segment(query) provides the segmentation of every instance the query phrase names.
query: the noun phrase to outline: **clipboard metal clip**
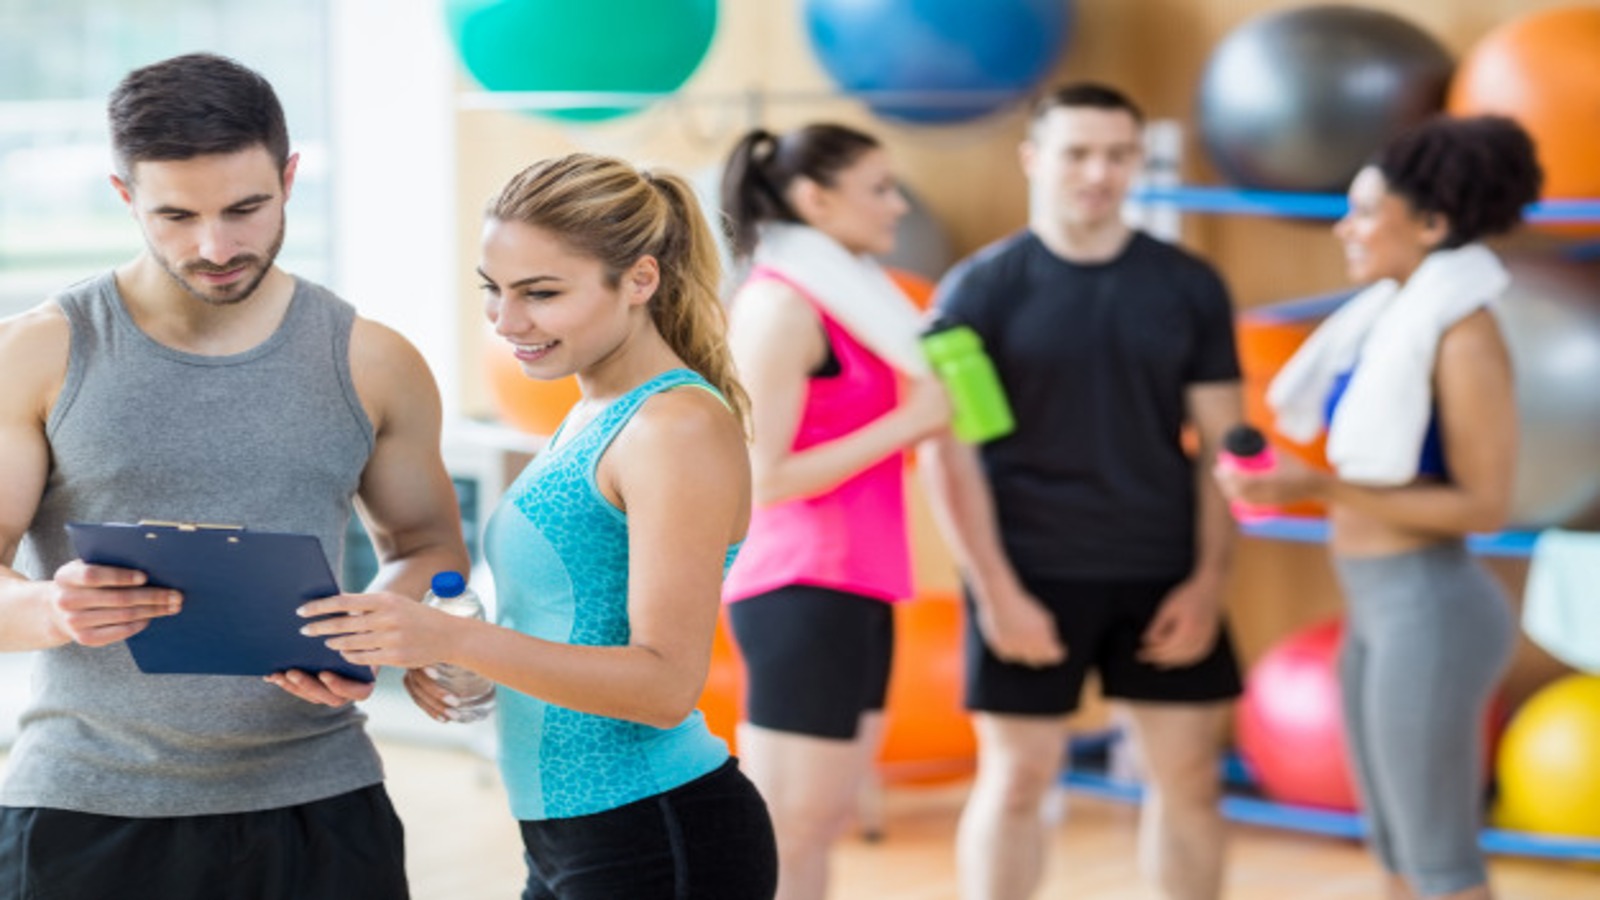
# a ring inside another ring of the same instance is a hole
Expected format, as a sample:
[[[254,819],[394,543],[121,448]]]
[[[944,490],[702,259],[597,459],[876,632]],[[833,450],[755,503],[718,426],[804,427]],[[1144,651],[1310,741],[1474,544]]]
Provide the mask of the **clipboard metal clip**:
[[[241,525],[199,523],[157,520],[140,520],[137,524],[141,527],[163,527],[185,532],[194,532],[202,530],[229,531],[245,531],[245,526]]]

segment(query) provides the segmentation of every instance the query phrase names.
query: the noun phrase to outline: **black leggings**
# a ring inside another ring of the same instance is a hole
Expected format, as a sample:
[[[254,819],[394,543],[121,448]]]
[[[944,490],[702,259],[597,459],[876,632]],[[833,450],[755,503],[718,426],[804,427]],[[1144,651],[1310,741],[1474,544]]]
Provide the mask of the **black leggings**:
[[[523,900],[767,900],[775,895],[777,880],[776,846],[766,804],[732,759],[713,772],[672,790],[604,812],[569,818],[519,822],[530,872]]]

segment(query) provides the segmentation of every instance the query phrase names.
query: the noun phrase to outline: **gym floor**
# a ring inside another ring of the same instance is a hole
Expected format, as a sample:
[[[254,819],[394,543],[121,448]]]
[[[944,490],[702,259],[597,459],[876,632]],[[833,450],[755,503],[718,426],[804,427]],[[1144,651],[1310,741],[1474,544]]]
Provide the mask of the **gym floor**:
[[[415,900],[485,900],[517,897],[523,877],[520,842],[491,762],[463,750],[384,739],[381,746],[388,766],[390,792],[406,824],[412,888]],[[836,855],[834,900],[956,900],[953,836],[967,786],[891,787],[884,797],[884,838],[873,843],[854,835],[842,842]],[[1374,871],[1364,850],[1352,843],[1235,825],[1227,894],[1228,900],[1355,900],[1379,895]],[[1157,900],[1139,881],[1135,860],[1135,810],[1130,806],[1072,795],[1064,824],[1055,833],[1050,871],[1042,896],[1095,900]],[[1499,857],[1490,864],[1500,900],[1591,900],[1600,895],[1600,868]]]

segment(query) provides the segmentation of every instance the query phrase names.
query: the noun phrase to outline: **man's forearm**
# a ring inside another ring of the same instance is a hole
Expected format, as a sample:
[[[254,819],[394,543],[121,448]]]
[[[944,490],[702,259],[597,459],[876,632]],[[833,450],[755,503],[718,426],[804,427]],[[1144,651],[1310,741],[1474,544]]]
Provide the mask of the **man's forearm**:
[[[45,605],[40,600],[41,586],[8,567],[0,567],[0,652],[23,652],[50,648],[64,643],[65,639],[50,620]]]
[[[958,565],[981,604],[995,594],[1014,592],[1019,582],[1001,541],[992,497],[972,450],[954,443],[954,438],[946,436],[924,443],[919,452],[919,466],[935,517]]]

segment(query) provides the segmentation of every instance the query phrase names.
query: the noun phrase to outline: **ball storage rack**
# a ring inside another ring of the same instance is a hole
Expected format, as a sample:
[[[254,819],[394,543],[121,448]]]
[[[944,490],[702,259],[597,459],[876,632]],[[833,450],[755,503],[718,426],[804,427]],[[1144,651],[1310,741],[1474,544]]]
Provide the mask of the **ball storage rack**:
[[[1358,813],[1275,801],[1262,795],[1243,760],[1232,752],[1224,758],[1221,775],[1225,789],[1220,811],[1228,822],[1341,840],[1362,841],[1367,837],[1367,825]],[[1115,802],[1138,804],[1144,795],[1141,783],[1112,775],[1108,764],[1112,748],[1124,735],[1116,728],[1074,736],[1069,743],[1070,765],[1060,781],[1069,792]],[[1600,840],[1555,836],[1485,827],[1480,833],[1479,845],[1485,853],[1565,861],[1600,862]]]

